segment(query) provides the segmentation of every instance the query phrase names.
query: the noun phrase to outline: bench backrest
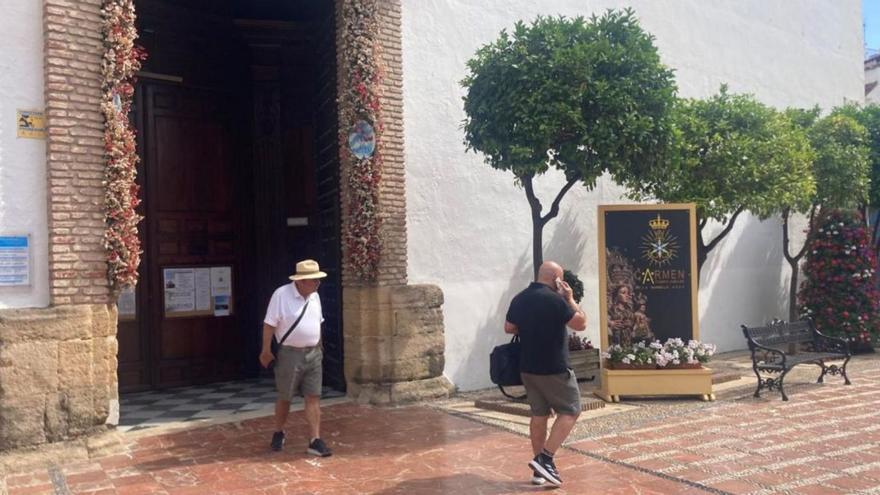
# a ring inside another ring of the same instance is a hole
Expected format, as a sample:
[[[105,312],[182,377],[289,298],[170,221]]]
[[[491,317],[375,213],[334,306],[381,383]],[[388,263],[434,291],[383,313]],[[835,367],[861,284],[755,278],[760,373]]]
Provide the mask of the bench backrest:
[[[749,339],[753,340],[757,343],[769,347],[777,347],[783,344],[798,343],[808,343],[813,342],[814,338],[811,327],[810,322],[805,320],[788,323],[774,323],[761,327],[742,327],[745,335]]]

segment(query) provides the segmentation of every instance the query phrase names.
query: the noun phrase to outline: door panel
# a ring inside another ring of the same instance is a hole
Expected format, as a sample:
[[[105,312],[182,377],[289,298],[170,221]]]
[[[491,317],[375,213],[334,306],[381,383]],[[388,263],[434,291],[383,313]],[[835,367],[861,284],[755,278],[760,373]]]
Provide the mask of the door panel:
[[[150,306],[153,386],[159,388],[233,379],[240,375],[243,340],[238,330],[235,299],[240,292],[235,271],[240,264],[237,257],[236,234],[237,226],[233,210],[235,187],[230,113],[225,111],[222,102],[230,97],[219,92],[160,84],[146,84],[146,124],[143,137],[147,151],[145,162],[147,182],[147,253],[151,261],[148,276],[151,280]],[[163,270],[167,268],[205,268],[214,266],[231,266],[233,270],[233,314],[228,316],[192,316],[176,317],[165,313]]]

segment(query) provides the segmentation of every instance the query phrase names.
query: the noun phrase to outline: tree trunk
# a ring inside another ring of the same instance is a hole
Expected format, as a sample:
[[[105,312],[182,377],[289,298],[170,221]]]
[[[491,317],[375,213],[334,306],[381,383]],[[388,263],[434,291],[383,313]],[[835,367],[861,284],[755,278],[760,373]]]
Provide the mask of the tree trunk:
[[[557,194],[547,214],[543,216],[541,215],[542,207],[540,201],[536,196],[534,192],[532,175],[520,176],[521,183],[522,183],[530,206],[533,230],[532,248],[533,258],[533,271],[534,279],[537,280],[539,268],[543,262],[543,228],[549,220],[557,216],[559,211],[559,205],[563,197],[568,191],[580,178],[576,177],[569,178],[567,182]]]
[[[799,273],[799,262],[795,262],[789,266],[791,267],[789,302],[789,323],[798,320],[797,301],[797,288]]]
[[[789,231],[789,221],[791,212],[789,208],[784,208],[782,212],[783,255],[788,262],[791,270],[790,282],[789,305],[789,322],[797,320],[799,316],[797,309],[797,296],[799,272],[799,264],[806,252],[809,238],[812,233],[814,219],[817,206],[813,205],[810,212],[807,236],[801,249],[797,254],[791,255]]]
[[[697,254],[698,270],[697,275],[698,285],[702,267],[707,259],[709,252],[716,247],[719,242],[730,232],[735,222],[744,209],[743,207],[738,207],[726,224],[722,231],[708,244],[704,243],[703,236],[703,230],[708,222],[707,218],[698,219],[697,246]]]

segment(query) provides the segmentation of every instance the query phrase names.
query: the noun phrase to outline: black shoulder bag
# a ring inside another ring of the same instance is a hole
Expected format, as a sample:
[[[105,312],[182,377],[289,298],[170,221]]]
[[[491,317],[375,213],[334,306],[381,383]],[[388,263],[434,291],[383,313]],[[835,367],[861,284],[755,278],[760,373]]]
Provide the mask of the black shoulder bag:
[[[280,347],[283,343],[293,331],[299,323],[303,317],[306,311],[309,304],[310,300],[307,300],[302,310],[297,318],[287,331],[283,336],[279,342],[273,333],[272,346],[272,354],[277,358],[278,351]]]
[[[490,378],[492,382],[496,384],[504,395],[509,398],[516,400],[522,400],[526,398],[527,394],[520,396],[513,396],[509,394],[504,390],[503,386],[515,386],[523,384],[520,374],[520,351],[521,345],[518,335],[514,335],[509,343],[496,346],[490,354]]]

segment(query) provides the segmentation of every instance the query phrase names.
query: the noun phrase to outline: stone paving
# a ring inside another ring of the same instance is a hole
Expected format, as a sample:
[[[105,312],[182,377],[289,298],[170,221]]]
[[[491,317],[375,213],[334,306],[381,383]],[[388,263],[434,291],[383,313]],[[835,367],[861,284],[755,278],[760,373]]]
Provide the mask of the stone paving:
[[[266,417],[160,434],[125,434],[121,452],[84,461],[53,464],[29,471],[0,475],[0,494],[32,493],[159,494],[446,494],[509,494],[551,491],[557,494],[688,494],[695,493],[791,494],[880,493],[880,362],[875,358],[856,359],[851,374],[854,385],[845,387],[834,377],[821,386],[802,379],[791,385],[789,402],[782,402],[775,393],[756,401],[747,394],[647,421],[611,434],[606,431],[572,442],[557,455],[564,485],[561,489],[536,488],[528,484],[528,439],[514,432],[464,418],[427,405],[380,409],[348,403],[325,408],[323,434],[336,455],[320,460],[305,455],[305,423],[300,412],[292,415],[285,452],[273,454],[266,449],[272,420]]]

